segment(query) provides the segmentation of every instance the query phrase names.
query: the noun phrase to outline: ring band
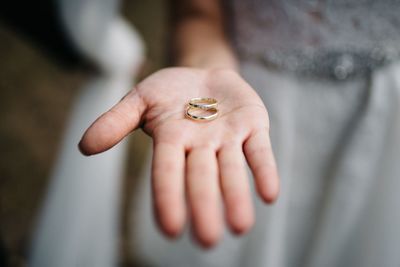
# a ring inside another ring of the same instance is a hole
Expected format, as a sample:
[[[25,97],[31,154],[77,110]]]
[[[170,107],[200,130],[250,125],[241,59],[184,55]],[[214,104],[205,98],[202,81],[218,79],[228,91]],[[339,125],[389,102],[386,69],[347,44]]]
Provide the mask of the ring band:
[[[189,118],[190,119],[198,121],[210,121],[216,119],[218,115],[218,109],[213,107],[205,109],[208,111],[214,112],[212,114],[205,116],[201,116],[195,115],[190,112],[192,110],[200,110],[198,109],[204,110],[204,108],[199,108],[189,105],[186,109],[185,116]]]
[[[192,98],[189,102],[189,106],[196,108],[207,110],[213,108],[217,108],[218,104],[218,102],[216,99],[212,98]]]

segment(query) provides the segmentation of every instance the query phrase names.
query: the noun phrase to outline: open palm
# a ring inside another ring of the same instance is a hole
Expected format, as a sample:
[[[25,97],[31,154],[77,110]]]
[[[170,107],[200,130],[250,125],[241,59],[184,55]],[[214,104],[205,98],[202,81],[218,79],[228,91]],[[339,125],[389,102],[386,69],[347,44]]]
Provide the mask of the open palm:
[[[168,68],[155,73],[139,84],[115,106],[96,120],[83,136],[80,146],[81,151],[87,155],[101,152],[113,146],[133,130],[140,127],[153,138],[154,149],[152,171],[153,197],[156,217],[162,230],[169,236],[176,236],[181,232],[187,217],[185,211],[189,212],[195,235],[202,245],[211,246],[217,242],[222,232],[223,222],[220,202],[221,196],[225,205],[226,219],[233,232],[244,233],[253,225],[254,217],[245,165],[246,159],[254,175],[257,190],[261,198],[269,203],[276,199],[279,189],[279,182],[275,163],[269,139],[269,123],[267,111],[255,91],[234,71],[222,70],[202,70],[190,68]],[[193,97],[212,97],[219,101],[219,117],[213,121],[201,122],[188,119],[184,116],[186,103]]]

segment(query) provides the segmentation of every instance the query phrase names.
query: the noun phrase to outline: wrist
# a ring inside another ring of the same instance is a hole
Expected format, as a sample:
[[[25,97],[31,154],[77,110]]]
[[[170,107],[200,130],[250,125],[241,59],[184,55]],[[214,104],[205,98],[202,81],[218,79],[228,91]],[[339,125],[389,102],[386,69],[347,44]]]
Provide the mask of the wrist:
[[[229,49],[226,48],[222,49],[213,49],[206,51],[201,51],[197,53],[193,52],[182,56],[176,61],[176,65],[179,66],[192,67],[206,69],[213,69],[220,68],[229,69],[237,71],[238,69],[238,62],[232,51]]]
[[[176,66],[191,67],[205,69],[213,69],[220,68],[229,69],[237,71],[239,68],[237,59],[229,45],[223,42],[217,42],[212,45],[210,44],[205,48],[201,47],[197,47],[194,49],[190,49],[190,51],[182,51],[176,61]]]

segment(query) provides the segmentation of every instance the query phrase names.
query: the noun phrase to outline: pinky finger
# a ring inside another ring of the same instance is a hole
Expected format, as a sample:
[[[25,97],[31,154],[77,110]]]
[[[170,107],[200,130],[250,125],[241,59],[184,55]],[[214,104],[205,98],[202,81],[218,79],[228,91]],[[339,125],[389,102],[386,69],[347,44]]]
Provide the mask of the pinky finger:
[[[265,130],[259,130],[251,135],[244,144],[244,152],[248,163],[254,176],[257,191],[260,196],[265,202],[270,203],[274,202],[277,198],[279,193],[279,178],[276,163],[274,157],[268,132]]]

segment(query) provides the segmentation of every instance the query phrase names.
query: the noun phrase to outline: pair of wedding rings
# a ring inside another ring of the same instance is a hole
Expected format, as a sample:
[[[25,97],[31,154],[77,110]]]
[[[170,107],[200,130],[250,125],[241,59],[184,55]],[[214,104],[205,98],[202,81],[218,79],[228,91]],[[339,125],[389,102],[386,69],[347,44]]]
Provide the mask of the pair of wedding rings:
[[[216,119],[218,116],[218,102],[216,99],[212,98],[192,98],[188,103],[186,109],[185,116],[190,119],[197,121],[210,121]]]

